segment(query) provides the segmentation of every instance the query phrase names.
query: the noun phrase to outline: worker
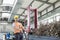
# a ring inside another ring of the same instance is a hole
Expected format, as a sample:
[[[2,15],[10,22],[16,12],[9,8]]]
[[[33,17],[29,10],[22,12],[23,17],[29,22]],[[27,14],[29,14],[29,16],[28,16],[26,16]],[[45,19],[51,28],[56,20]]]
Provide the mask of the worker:
[[[16,14],[14,17],[13,27],[14,29],[15,40],[23,40],[23,32],[24,28],[22,24],[19,22],[18,21],[18,16]]]

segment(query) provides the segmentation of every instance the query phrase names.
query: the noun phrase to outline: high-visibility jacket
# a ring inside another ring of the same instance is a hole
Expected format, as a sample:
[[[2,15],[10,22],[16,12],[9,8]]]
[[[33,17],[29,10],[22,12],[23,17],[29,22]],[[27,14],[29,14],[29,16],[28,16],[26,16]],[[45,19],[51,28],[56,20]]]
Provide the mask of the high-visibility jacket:
[[[24,27],[23,26],[22,24],[18,22],[14,22],[14,33],[18,33],[23,32]]]

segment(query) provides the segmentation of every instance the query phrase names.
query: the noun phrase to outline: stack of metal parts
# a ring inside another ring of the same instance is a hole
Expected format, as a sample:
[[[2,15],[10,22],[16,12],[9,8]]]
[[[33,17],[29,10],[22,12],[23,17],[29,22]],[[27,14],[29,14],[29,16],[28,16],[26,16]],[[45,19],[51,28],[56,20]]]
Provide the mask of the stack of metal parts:
[[[45,24],[41,24],[39,29],[35,29],[34,32],[35,30],[34,34],[42,36],[53,36],[57,37],[60,36],[60,21],[57,21],[53,22],[49,24],[43,25]]]

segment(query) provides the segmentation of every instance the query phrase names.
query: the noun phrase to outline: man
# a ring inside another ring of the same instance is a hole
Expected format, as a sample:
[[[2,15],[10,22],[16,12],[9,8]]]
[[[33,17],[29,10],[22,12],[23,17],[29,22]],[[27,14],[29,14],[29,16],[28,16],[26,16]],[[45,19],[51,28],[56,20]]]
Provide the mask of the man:
[[[23,40],[23,32],[24,28],[22,24],[18,22],[18,16],[16,16],[18,15],[14,16],[14,23],[13,24],[14,28],[13,26],[14,30],[15,40]]]

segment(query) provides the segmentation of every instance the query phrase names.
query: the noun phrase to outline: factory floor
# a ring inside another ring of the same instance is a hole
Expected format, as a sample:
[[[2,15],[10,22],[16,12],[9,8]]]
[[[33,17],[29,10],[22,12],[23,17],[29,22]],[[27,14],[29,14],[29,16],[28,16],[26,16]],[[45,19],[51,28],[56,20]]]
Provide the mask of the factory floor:
[[[29,36],[28,40],[60,40],[60,37],[56,37],[50,36],[41,36],[29,35]],[[27,39],[22,39],[25,40]],[[2,40],[1,38],[0,40]],[[10,40],[12,40],[11,38]]]
[[[51,37],[45,36],[41,36],[37,37],[39,36],[34,36],[30,35],[29,38],[29,40],[60,40],[60,38],[58,37],[53,37],[49,36]]]
[[[51,37],[45,36],[38,36],[40,37],[36,36],[29,35],[29,39],[27,40],[60,40],[60,38],[59,37],[55,37],[49,36]],[[24,40],[26,40],[25,38]]]

